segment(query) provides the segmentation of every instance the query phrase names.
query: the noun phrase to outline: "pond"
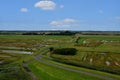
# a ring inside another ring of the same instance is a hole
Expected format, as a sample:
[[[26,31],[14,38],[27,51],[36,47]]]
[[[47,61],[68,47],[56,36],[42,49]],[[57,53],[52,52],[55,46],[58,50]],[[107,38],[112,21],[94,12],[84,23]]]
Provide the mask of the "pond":
[[[0,61],[0,64],[3,64],[3,61]]]
[[[7,46],[0,46],[0,48],[12,49],[24,49],[26,48],[19,47]]]
[[[14,50],[0,50],[3,52],[8,53],[12,53],[25,54],[33,54],[33,52],[22,51]]]

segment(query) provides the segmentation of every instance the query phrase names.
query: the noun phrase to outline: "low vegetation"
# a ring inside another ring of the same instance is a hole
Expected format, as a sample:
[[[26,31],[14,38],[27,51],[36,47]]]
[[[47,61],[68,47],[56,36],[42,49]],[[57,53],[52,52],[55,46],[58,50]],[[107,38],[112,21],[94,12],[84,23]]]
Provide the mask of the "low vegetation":
[[[33,62],[29,64],[30,69],[38,76],[40,80],[103,80],[95,77],[93,77],[86,75],[82,74],[69,71],[68,71],[54,67],[47,65],[43,63],[36,61],[38,62]]]
[[[10,53],[12,54],[4,53],[0,53],[0,63],[1,61],[0,68],[0,80],[32,80],[32,79],[24,70],[22,66],[22,61],[21,63],[22,57],[23,55],[18,54],[14,54]]]
[[[3,80],[10,80],[8,79],[17,80],[31,80],[31,78],[24,69],[23,66],[23,61],[25,61],[25,62],[35,58],[38,54],[41,54],[45,56],[45,57],[49,57],[51,59],[48,61],[53,60],[59,62],[66,63],[64,64],[69,64],[68,66],[72,65],[81,67],[85,69],[87,72],[86,68],[92,69],[94,74],[94,70],[97,70],[110,73],[113,73],[109,75],[120,75],[120,48],[119,50],[120,44],[120,37],[118,36],[106,36],[100,35],[102,36],[81,35],[77,35],[77,37],[72,35],[73,36],[49,35],[0,35],[0,79]],[[50,66],[43,63],[37,62],[39,61],[34,61],[29,64],[29,68],[41,79],[39,80],[88,80],[98,80],[98,78],[93,77],[81,74],[75,73]],[[29,51],[35,53],[30,55],[23,54],[9,53],[3,52],[3,50],[4,50]]]
[[[120,37],[118,36],[81,36],[77,36],[77,38],[75,36],[75,39],[77,39],[77,42],[75,40],[74,45],[71,45],[71,47],[73,47],[77,49],[78,50],[76,55],[73,56],[69,55],[64,55],[64,56],[60,54],[54,54],[50,56],[54,59],[53,60],[67,64],[81,67],[97,70],[101,71],[105,71],[106,72],[120,75],[120,58],[119,60],[120,54],[119,55],[120,51],[119,49],[120,45]]]
[[[77,51],[75,48],[63,48],[59,49],[54,49],[51,54],[55,54],[66,55],[75,55]]]

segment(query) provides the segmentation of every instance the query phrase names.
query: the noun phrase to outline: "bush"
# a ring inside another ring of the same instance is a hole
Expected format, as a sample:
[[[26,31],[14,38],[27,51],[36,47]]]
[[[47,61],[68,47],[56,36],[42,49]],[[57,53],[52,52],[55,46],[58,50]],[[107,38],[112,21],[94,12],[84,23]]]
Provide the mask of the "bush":
[[[52,47],[49,48],[50,52],[51,52],[55,49]]]
[[[56,49],[52,51],[54,52],[51,53],[55,54],[68,55],[75,55],[77,51],[75,48],[64,48],[60,49]]]

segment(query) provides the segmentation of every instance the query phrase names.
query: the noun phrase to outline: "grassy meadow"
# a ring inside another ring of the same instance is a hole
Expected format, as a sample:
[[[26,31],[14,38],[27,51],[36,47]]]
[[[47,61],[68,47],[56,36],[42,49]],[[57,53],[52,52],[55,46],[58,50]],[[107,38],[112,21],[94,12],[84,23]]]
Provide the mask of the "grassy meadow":
[[[24,69],[23,70],[22,62],[23,56],[25,59],[26,55],[17,54],[9,53],[4,53],[0,52],[0,80],[20,80],[18,79],[23,80],[32,80],[32,78],[26,73]]]
[[[89,71],[89,72],[101,75],[105,75],[109,77],[112,77],[119,80],[120,79],[119,74],[120,76],[120,48],[120,36],[106,36],[102,35],[98,36],[86,35],[64,36],[56,35],[58,36],[52,35],[0,35],[0,79],[3,80],[32,80],[32,77],[24,70],[23,65],[23,61],[27,61],[32,60],[34,61],[30,62],[28,66],[33,73],[41,80],[102,80],[99,78],[83,74],[81,74],[65,70],[60,69],[43,63],[33,60],[38,54],[43,54],[41,55],[45,57],[43,60],[44,61],[61,66],[65,66],[78,70]],[[49,49],[51,46],[53,49],[70,48],[75,48],[78,52],[74,55],[63,55],[51,53]],[[17,51],[21,51],[30,52],[33,54],[21,54]],[[6,51],[8,50],[12,52],[10,52]],[[43,51],[41,50],[44,49]],[[70,65],[65,65],[68,64]],[[72,65],[73,67],[70,66]]]
[[[68,71],[54,67],[49,66],[39,62],[33,62],[29,64],[30,69],[40,78],[38,79],[45,80],[103,80],[98,78],[97,77],[93,77],[86,75],[73,72],[69,71]]]
[[[82,67],[86,67],[86,68],[98,70],[112,73],[119,74],[120,74],[120,58],[119,60],[120,54],[120,48],[119,50],[120,44],[120,37],[118,36],[79,36],[79,39],[76,41],[75,42],[76,36],[73,40],[74,44],[73,44],[68,47],[73,47],[77,49],[78,50],[76,55],[72,56],[71,55],[67,55],[51,54],[51,57],[56,61],[58,61],[64,63],[73,65]]]

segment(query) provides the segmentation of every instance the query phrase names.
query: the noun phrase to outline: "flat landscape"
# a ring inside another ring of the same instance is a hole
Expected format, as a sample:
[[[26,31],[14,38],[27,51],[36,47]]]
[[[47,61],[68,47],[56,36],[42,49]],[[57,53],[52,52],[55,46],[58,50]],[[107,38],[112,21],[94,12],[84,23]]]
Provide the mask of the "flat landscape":
[[[120,0],[0,0],[0,80],[120,80]]]
[[[120,36],[110,35],[84,35],[76,34],[71,36],[63,35],[0,35],[0,79],[3,80],[120,80],[120,48]]]

